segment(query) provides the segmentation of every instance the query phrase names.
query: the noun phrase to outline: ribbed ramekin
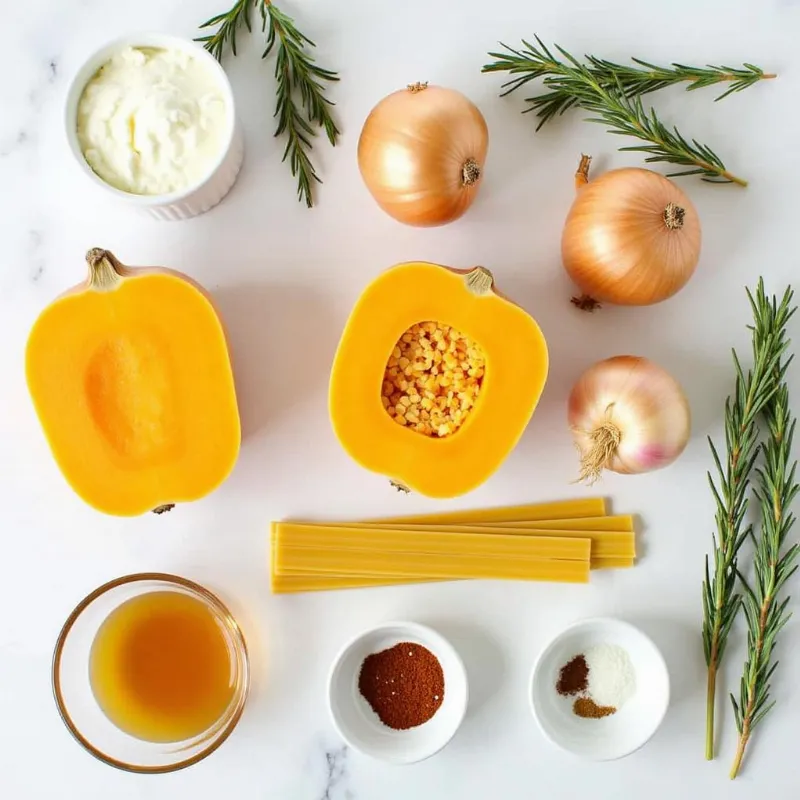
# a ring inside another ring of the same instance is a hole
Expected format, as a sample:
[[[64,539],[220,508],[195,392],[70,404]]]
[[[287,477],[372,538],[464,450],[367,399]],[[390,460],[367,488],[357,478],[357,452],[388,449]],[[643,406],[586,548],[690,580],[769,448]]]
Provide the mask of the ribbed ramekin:
[[[89,180],[117,201],[159,220],[183,220],[202,214],[217,205],[229,192],[237,179],[244,157],[244,144],[241,126],[237,118],[233,93],[228,78],[219,63],[202,47],[191,41],[168,35],[153,33],[141,33],[114,40],[93,53],[83,64],[73,78],[68,89],[65,107],[65,121],[67,142],[78,167]],[[77,134],[77,119],[78,105],[85,86],[103,64],[125,47],[146,47],[188,51],[193,57],[203,60],[216,75],[228,109],[227,125],[219,155],[201,180],[181,190],[168,194],[152,195],[140,195],[123,191],[109,184],[94,172],[84,157]]]

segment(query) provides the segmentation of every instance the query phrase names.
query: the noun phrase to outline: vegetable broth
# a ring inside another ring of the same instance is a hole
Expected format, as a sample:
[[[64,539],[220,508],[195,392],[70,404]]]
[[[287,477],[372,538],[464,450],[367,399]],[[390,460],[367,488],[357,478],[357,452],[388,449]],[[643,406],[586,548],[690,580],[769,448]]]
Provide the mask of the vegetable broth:
[[[90,654],[90,682],[96,700],[110,721],[128,734],[149,742],[177,742],[200,735],[220,719],[231,702],[235,688],[231,653],[221,624],[210,609],[200,600],[186,594],[172,591],[154,591],[128,600],[112,611],[97,632]]]

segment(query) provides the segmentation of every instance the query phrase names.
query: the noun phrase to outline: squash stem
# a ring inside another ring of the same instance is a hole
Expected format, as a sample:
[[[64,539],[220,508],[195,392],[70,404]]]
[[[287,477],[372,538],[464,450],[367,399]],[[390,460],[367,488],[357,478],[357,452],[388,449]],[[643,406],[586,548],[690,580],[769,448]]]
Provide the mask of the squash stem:
[[[492,274],[488,269],[478,266],[468,272],[464,277],[467,288],[471,293],[480,296],[488,294],[492,291],[494,279]]]
[[[116,289],[124,275],[124,267],[111,252],[100,248],[93,248],[86,253],[86,260],[89,267],[89,285],[92,290],[99,291],[110,291]]]

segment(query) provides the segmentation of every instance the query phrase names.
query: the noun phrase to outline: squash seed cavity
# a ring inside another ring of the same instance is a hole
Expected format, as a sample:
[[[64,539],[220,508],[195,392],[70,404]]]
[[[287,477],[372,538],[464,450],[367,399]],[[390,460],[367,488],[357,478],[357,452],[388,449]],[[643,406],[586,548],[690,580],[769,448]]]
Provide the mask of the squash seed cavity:
[[[484,353],[476,343],[450,326],[439,322],[428,321],[414,324],[398,340],[386,365],[381,392],[382,404],[391,418],[397,423],[425,436],[443,438],[453,434],[464,424],[477,400],[486,370]]]
[[[169,366],[164,362],[163,353],[158,344],[145,335],[121,335],[106,340],[99,346],[89,362],[85,376],[85,388],[87,405],[97,427],[113,450],[132,467],[152,466],[162,460],[175,443],[179,426],[175,412]]]

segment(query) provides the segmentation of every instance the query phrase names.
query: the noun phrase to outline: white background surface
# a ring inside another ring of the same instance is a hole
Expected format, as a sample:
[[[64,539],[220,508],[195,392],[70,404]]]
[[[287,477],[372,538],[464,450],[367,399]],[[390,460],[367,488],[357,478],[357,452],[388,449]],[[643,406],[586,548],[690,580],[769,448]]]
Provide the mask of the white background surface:
[[[736,737],[724,690],[737,688],[743,655],[740,626],[732,639],[721,688],[718,762],[703,761],[704,669],[700,640],[702,559],[711,538],[713,508],[704,473],[711,465],[705,435],[721,436],[721,409],[732,382],[729,347],[748,348],[745,289],[763,273],[772,292],[798,274],[797,213],[800,3],[787,0],[654,3],[407,0],[403,2],[288,0],[282,5],[319,44],[319,61],[342,72],[333,93],[344,136],[335,151],[320,143],[314,154],[324,180],[313,212],[294,201],[295,183],[280,160],[283,144],[273,139],[273,66],[260,63],[261,40],[242,37],[239,57],[227,61],[245,130],[247,151],[241,180],[222,207],[187,224],[158,224],[109,207],[69,162],[61,124],[65,84],[88,52],[112,37],[145,28],[192,37],[197,24],[227,5],[229,0],[63,0],[41,3],[0,0],[5,35],[0,60],[0,540],[0,797],[16,800],[39,798],[341,800],[626,797],[797,797],[796,725],[800,712],[800,624],[793,620],[780,639],[781,664],[773,685],[779,704],[754,740],[741,779],[733,786],[726,779]],[[83,253],[91,246],[108,247],[129,264],[164,264],[188,273],[211,289],[230,328],[245,438],[237,467],[228,482],[210,498],[162,517],[102,518],[69,491],[46,447],[24,385],[23,354],[28,329],[47,301],[83,277]],[[589,587],[472,583],[307,596],[271,597],[267,577],[267,522],[288,514],[348,517],[542,500],[588,493],[572,483],[577,465],[564,420],[565,394],[581,370],[597,359],[628,351],[653,357],[683,382],[694,413],[693,440],[681,461],[667,471],[639,478],[609,476],[600,487],[618,512],[641,513],[641,563],[631,572],[596,575]],[[327,375],[340,331],[359,292],[383,268],[414,257],[465,268],[478,263],[493,268],[501,288],[539,319],[551,348],[552,370],[542,403],[518,448],[494,477],[472,495],[448,504],[401,496],[348,460],[331,433],[326,406]],[[537,34],[579,53],[693,63],[750,61],[780,73],[780,79],[714,105],[713,90],[658,95],[660,114],[717,151],[753,184],[746,190],[683,179],[704,224],[704,250],[697,276],[676,299],[649,310],[606,309],[592,317],[574,312],[559,257],[560,228],[573,196],[572,174],[580,151],[594,153],[596,170],[641,161],[613,149],[623,142],[572,114],[535,135],[533,118],[521,116],[522,96],[499,99],[500,76],[479,74],[487,49]],[[83,595],[112,576],[147,569],[175,571],[216,589],[240,617],[251,647],[255,674],[251,700],[233,737],[210,759],[181,773],[151,778],[122,774],[95,761],[71,739],[56,714],[49,687],[51,647],[65,616]],[[459,647],[469,670],[473,697],[466,721],[452,743],[432,761],[393,769],[342,749],[326,716],[324,682],[330,661],[342,643],[365,626],[393,617],[434,624]],[[619,763],[581,763],[544,742],[527,707],[527,682],[533,659],[551,635],[576,618],[595,613],[619,615],[638,624],[663,647],[673,678],[673,703],[661,730],[644,749]],[[484,187],[469,214],[448,228],[419,230],[398,225],[377,208],[361,183],[355,157],[359,128],[374,102],[414,80],[428,80],[465,91],[485,113],[491,137]]]

